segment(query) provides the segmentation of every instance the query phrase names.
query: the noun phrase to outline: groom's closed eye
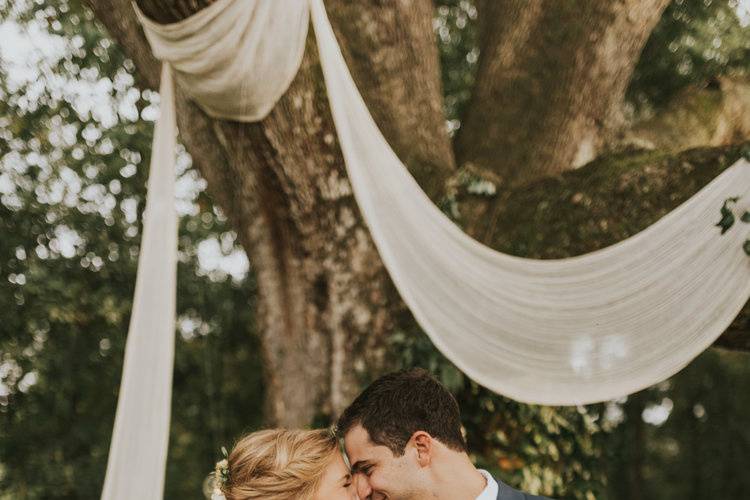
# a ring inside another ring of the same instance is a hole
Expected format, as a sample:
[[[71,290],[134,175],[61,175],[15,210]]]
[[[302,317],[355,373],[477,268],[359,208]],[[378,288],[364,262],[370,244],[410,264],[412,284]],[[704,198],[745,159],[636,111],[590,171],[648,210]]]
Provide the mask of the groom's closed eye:
[[[358,474],[360,473],[369,476],[371,470],[374,466],[374,464],[368,461],[357,461],[352,467],[351,471],[352,475]]]

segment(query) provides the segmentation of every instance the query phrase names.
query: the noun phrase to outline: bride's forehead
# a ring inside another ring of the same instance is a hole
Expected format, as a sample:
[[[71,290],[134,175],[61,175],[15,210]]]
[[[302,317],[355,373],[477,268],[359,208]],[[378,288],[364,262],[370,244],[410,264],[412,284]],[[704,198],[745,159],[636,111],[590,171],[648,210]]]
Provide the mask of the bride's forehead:
[[[342,470],[347,471],[349,470],[349,466],[346,458],[340,451],[335,452],[335,456],[331,462],[331,466],[338,470]]]

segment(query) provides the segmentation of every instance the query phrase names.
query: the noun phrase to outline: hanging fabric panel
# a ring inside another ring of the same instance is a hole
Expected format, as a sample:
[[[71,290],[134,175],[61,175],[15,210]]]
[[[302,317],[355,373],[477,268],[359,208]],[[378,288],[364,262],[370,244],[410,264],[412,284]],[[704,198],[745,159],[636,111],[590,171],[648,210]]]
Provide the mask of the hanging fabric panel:
[[[160,91],[161,108],[154,135],[137,277],[125,353],[121,385],[102,498],[110,500],[158,499],[162,497],[169,431],[174,350],[177,244],[177,217],[174,197],[176,129],[172,78],[169,66],[162,67]]]

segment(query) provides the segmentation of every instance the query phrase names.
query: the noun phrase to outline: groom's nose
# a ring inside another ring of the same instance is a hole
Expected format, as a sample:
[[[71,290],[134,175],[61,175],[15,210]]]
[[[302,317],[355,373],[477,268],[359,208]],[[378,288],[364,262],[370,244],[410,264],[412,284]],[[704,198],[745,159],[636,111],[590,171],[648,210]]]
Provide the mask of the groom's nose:
[[[358,497],[363,500],[368,500],[371,498],[372,490],[366,477],[360,474],[355,477],[355,481]]]

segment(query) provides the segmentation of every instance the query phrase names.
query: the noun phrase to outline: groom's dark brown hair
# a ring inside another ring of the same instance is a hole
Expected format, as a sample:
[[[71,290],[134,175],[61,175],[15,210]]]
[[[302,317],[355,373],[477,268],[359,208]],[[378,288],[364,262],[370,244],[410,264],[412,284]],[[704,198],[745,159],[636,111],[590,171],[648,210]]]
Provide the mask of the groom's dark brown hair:
[[[388,374],[378,379],[366,388],[342,414],[337,425],[339,434],[343,437],[350,430],[359,424],[368,432],[371,441],[376,444],[386,446],[397,456],[403,455],[407,443],[415,432],[423,431],[455,451],[466,451],[466,444],[461,432],[460,412],[457,401],[447,389],[424,369],[417,368]]]

